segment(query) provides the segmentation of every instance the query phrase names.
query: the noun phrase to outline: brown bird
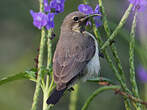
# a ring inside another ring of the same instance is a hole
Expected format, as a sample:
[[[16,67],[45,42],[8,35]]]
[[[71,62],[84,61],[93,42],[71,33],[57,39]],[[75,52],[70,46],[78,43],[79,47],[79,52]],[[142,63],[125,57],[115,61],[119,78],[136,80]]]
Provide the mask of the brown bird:
[[[63,94],[65,90],[70,88],[74,83],[80,79],[84,79],[85,80],[91,77],[95,77],[98,76],[99,71],[100,67],[99,58],[99,53],[97,41],[93,35],[85,31],[85,28],[86,24],[90,17],[94,16],[96,15],[86,15],[80,12],[76,11],[71,13],[66,16],[61,27],[61,31],[59,40],[57,44],[53,60],[53,67],[54,81],[56,84],[56,88],[47,101],[47,104],[56,104],[59,100]]]

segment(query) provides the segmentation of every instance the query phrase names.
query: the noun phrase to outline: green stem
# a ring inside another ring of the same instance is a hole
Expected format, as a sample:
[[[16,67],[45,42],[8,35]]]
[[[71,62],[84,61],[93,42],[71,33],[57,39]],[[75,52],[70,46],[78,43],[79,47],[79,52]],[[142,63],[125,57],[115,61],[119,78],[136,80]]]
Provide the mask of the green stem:
[[[48,87],[50,82],[49,81],[49,76],[47,76],[46,79],[46,84],[43,94],[43,110],[46,110],[48,105],[47,104],[46,102],[48,97],[49,97],[48,94]]]
[[[37,110],[37,106],[39,102],[38,102],[41,91],[41,87],[42,77],[42,73],[41,75],[42,71],[43,63],[44,52],[45,48],[44,50],[45,44],[45,30],[43,27],[41,34],[42,32],[41,37],[40,48],[38,62],[38,74],[37,78],[36,87],[33,100],[32,109],[30,110]]]
[[[84,4],[88,4],[88,0],[83,0]]]
[[[52,30],[50,30],[52,29],[48,30],[48,34],[47,38],[48,38],[47,44],[48,52],[47,65],[47,69],[49,69],[49,71],[52,71],[52,59],[53,55],[52,48],[52,42],[50,38],[51,36]]]
[[[122,66],[121,61],[120,63],[120,58],[119,58],[116,46],[115,46],[113,43],[110,47],[113,55],[116,63],[118,67],[118,70],[120,74],[123,81],[125,82],[126,81],[124,72]],[[105,31],[107,35],[107,38],[109,38],[111,34],[110,28],[109,27],[107,18],[103,4],[102,0],[98,0],[99,4],[103,17],[102,18],[104,26]],[[124,99],[125,101],[124,100],[125,106],[125,108],[128,110],[130,110],[130,106],[129,102],[130,104],[129,100]],[[111,62],[110,60],[109,62]]]
[[[40,49],[39,53],[38,64],[38,73],[36,87],[33,100],[32,109],[30,110],[37,110],[37,106],[39,102],[38,102],[41,91],[41,88],[42,76],[41,76],[43,64],[44,51],[45,49],[44,50],[45,44],[45,29],[43,28],[42,27],[41,34]],[[40,10],[42,13],[43,9],[42,0],[40,0]]]
[[[130,103],[130,101],[129,103],[127,99],[124,99],[124,103],[126,110],[131,110]]]
[[[51,79],[52,79],[48,88],[45,94],[47,95],[45,96],[44,97],[45,100],[44,101],[44,109],[42,110],[49,110],[55,105],[47,105],[46,102],[47,99],[50,95],[54,88],[54,81],[53,72],[51,72],[50,77],[51,75]]]
[[[147,84],[145,82],[144,87],[144,100],[147,101],[147,93],[146,95],[147,91]]]
[[[81,110],[87,110],[87,109],[89,105],[96,96],[102,92],[108,90],[110,90],[113,89],[111,90],[116,89],[120,89],[120,86],[105,86],[100,88],[99,88],[93,92],[91,96],[87,99],[84,105]]]
[[[50,40],[52,30],[50,30],[52,29],[48,30],[48,32],[47,39],[48,37],[47,46],[48,49],[47,53],[48,57],[47,55],[47,68],[49,71],[49,75],[47,75],[46,80],[46,86],[44,91],[43,104],[43,110],[48,110],[51,108],[48,108],[48,106],[46,102],[47,98],[50,96],[52,85],[53,87],[53,81],[54,83],[53,79],[52,68],[52,55],[53,57],[52,52],[52,43],[51,38]],[[52,80],[50,83],[50,78]],[[51,76],[51,78],[48,77]]]
[[[118,70],[121,76],[123,81],[125,81],[125,77],[123,69],[121,64],[120,59],[118,55],[118,53],[115,45],[113,43],[110,47],[113,55],[115,59],[116,63],[118,66]],[[105,12],[102,0],[99,0],[99,5],[101,9],[103,17],[102,16],[103,20],[104,28],[106,32],[107,36],[107,38],[109,38],[111,34],[110,28],[109,27],[107,18]]]
[[[44,49],[46,40],[45,35],[45,28],[42,28],[41,32],[41,36],[40,47],[38,61],[38,74],[37,78],[36,87],[34,94],[32,106],[32,109],[30,110],[37,110],[37,106],[39,105],[39,97],[41,93],[41,89],[42,75],[43,60],[44,55],[45,47]],[[40,4],[40,12],[43,12],[43,0],[39,0]]]
[[[137,96],[135,97],[139,98],[138,89],[136,81],[135,73],[134,62],[134,55],[135,41],[135,35],[136,23],[137,11],[134,16],[134,17],[131,30],[130,37],[131,41],[130,39],[130,49],[129,53],[130,57],[129,59],[130,67],[130,79],[132,87],[132,89],[134,96]],[[141,108],[140,104],[137,104],[137,110],[141,110]]]
[[[130,57],[129,61],[130,65],[130,77],[132,78],[130,78],[132,86],[132,90],[135,96],[137,96],[138,92],[138,89],[135,87],[137,87],[135,75],[134,60],[134,53],[135,41],[135,37],[134,39],[135,35],[136,21],[136,15],[138,14],[135,14],[133,22],[131,31],[130,36],[130,40],[131,38],[130,43],[130,52],[129,53]]]
[[[76,107],[77,100],[78,96],[78,92],[79,86],[77,83],[74,87],[74,91],[72,91],[70,97],[70,101],[69,110],[77,110]]]
[[[28,78],[24,75],[26,75],[26,73],[20,73],[15,75],[14,75],[2,78],[1,80],[0,78],[0,86],[9,82],[11,82],[17,80]]]
[[[143,93],[143,97],[144,101],[146,101],[147,103],[147,83],[145,83],[144,86]],[[143,110],[146,110],[145,106]]]
[[[124,90],[129,93],[131,93],[129,89],[128,90],[127,86],[122,79],[118,71],[113,63],[111,58],[109,56],[106,50],[104,48],[103,52],[105,56],[107,61],[111,67],[114,72],[115,75],[117,79],[120,83],[123,89]],[[98,30],[97,30],[95,26],[93,27],[94,33],[95,35],[98,40],[98,41],[100,45],[101,46],[103,42],[100,36],[100,34]],[[130,107],[130,103],[127,99],[127,102],[125,99],[125,105],[128,105],[125,107],[129,108],[126,110],[130,110],[129,107]]]
[[[128,90],[126,85],[122,79],[117,69],[113,63],[112,59],[111,59],[106,50],[103,50],[103,52],[105,56],[107,61],[110,65],[113,70],[115,75],[117,79],[120,83],[123,89],[127,91],[129,93],[131,92]],[[95,26],[94,25],[93,30],[95,35],[98,40],[98,41],[100,45],[101,46],[103,42],[100,36],[100,34],[98,30],[97,30]]]
[[[111,42],[117,35],[120,30],[124,25],[125,24],[128,17],[132,9],[133,5],[131,3],[128,8],[122,18],[120,22],[111,35],[108,39],[103,45],[101,48],[101,50],[103,50],[108,46],[109,46]]]

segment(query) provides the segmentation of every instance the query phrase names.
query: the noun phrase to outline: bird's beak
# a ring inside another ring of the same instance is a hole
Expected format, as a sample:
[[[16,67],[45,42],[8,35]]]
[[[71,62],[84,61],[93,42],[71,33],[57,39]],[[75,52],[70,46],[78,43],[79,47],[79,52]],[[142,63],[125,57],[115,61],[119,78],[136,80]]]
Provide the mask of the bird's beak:
[[[100,14],[89,14],[91,15],[87,15],[80,19],[80,21],[81,23],[86,22],[90,19],[89,18],[97,16],[103,16]]]
[[[100,14],[90,14],[92,15],[87,15],[87,19],[88,18],[96,16],[103,16]]]
[[[78,27],[80,27],[80,32],[81,32],[85,31],[85,27],[87,23],[87,22],[89,19],[90,18],[96,16],[102,16],[99,14],[90,14],[92,15],[87,15],[82,17],[79,21],[79,23]]]

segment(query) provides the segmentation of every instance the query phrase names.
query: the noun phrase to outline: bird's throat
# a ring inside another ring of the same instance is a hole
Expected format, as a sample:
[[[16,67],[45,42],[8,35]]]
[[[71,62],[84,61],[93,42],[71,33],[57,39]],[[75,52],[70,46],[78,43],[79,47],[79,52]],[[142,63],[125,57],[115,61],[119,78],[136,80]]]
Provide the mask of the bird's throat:
[[[83,26],[79,26],[79,24],[77,24],[73,26],[72,29],[74,32],[83,33],[85,31],[85,27]]]
[[[72,31],[79,32],[80,32],[80,29],[79,24],[76,24],[72,26]]]

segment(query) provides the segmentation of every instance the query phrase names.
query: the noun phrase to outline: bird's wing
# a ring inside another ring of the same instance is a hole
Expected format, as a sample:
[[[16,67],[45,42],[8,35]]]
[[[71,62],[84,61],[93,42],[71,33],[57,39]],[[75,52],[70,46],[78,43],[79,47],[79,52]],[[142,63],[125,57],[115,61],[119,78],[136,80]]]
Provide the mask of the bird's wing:
[[[58,46],[57,48],[58,51],[56,51],[54,57],[53,61],[53,65],[54,79],[57,85],[58,89],[63,88],[65,87],[67,83],[73,79],[75,77],[80,74],[85,67],[86,65],[90,60],[93,56],[95,52],[95,45],[94,41],[91,37],[87,37],[87,39],[86,40],[82,40],[82,44],[74,46],[70,45],[70,44],[65,46],[69,48],[65,48],[67,49],[62,48],[62,46]],[[60,49],[60,51],[59,51],[58,49]]]

